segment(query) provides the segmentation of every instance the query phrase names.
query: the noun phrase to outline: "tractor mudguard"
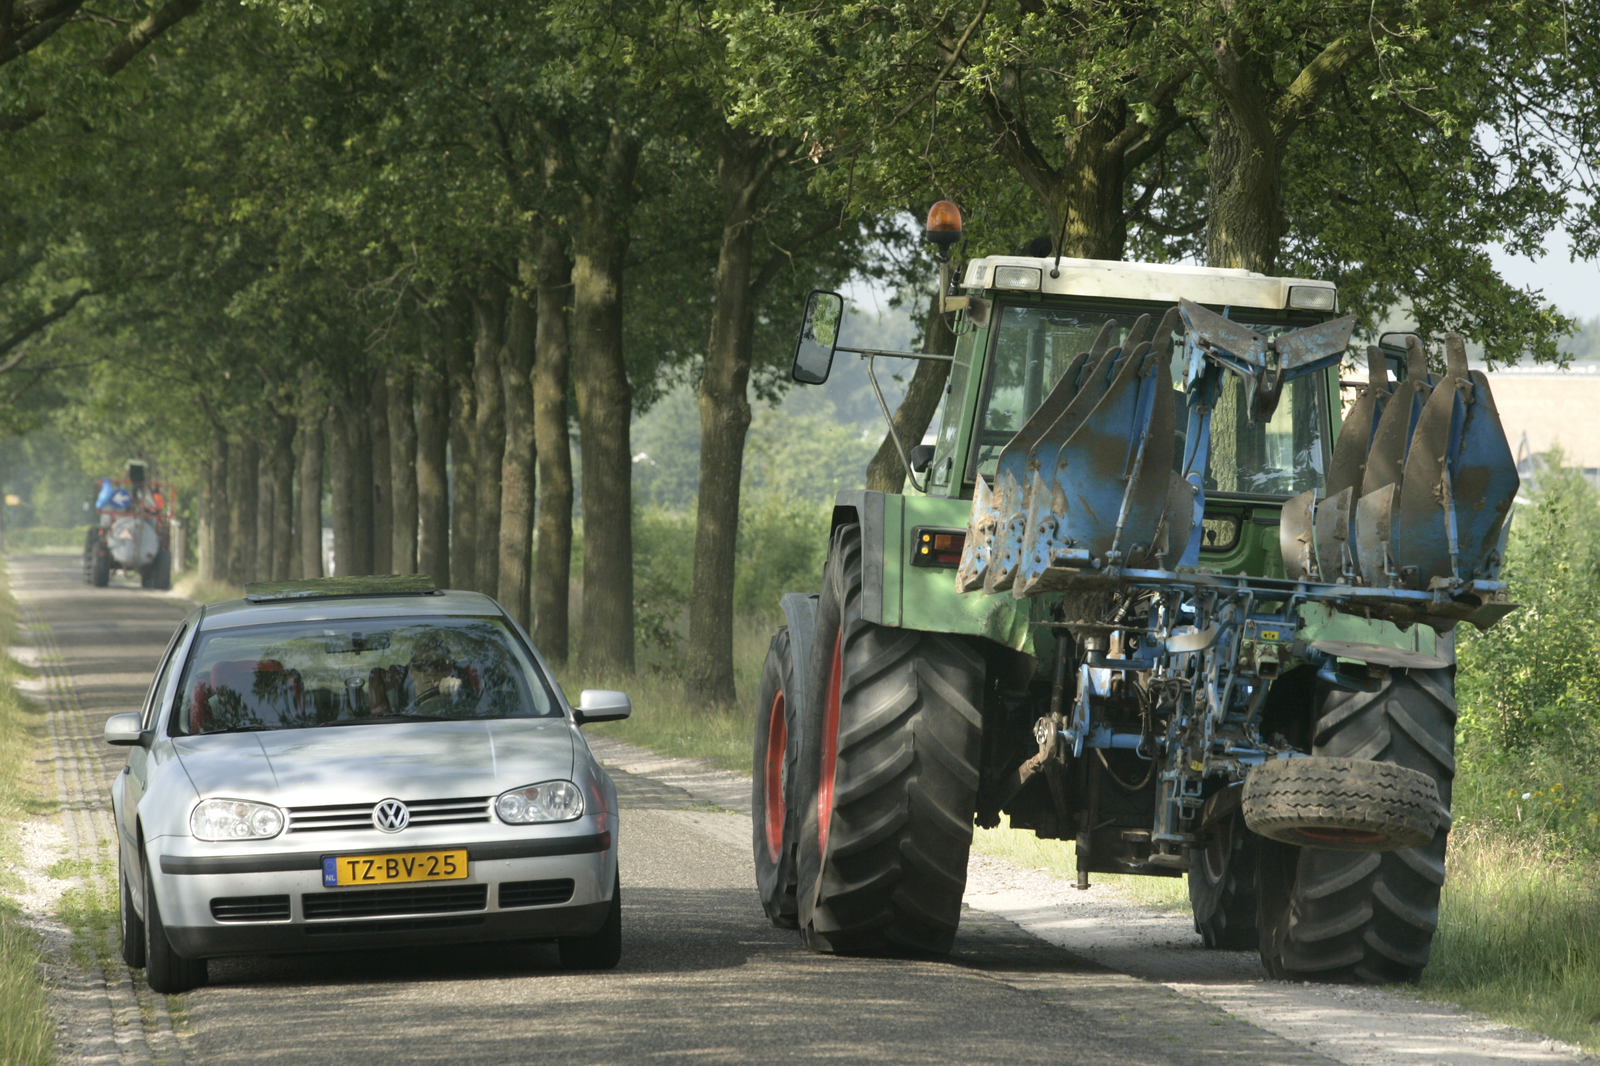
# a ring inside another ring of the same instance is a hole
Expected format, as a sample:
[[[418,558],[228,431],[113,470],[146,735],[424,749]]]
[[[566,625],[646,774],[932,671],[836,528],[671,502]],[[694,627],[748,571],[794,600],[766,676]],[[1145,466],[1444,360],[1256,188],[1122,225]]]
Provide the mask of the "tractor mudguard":
[[[792,662],[796,665],[793,674],[791,698],[797,708],[806,708],[806,683],[810,673],[809,666],[814,640],[816,614],[819,595],[815,593],[788,593],[781,598],[780,605],[788,627]],[[793,715],[794,726],[798,727],[805,719],[805,714]]]
[[[867,490],[839,492],[834,509],[832,527],[855,522],[861,526],[863,581],[863,619],[880,625],[982,637],[1029,656],[1033,654],[1031,622],[1035,608],[1032,600],[1018,600],[1010,594],[958,593],[954,584],[954,566],[912,564],[916,536],[930,530],[965,536],[973,502],[958,497],[904,496]]]

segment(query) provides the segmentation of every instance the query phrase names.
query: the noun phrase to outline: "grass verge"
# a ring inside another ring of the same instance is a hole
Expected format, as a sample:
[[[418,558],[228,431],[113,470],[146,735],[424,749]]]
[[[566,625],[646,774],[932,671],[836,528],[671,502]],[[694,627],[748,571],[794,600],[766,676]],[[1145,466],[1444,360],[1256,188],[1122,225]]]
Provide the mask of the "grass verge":
[[[197,572],[191,571],[175,579],[173,583],[173,592],[178,596],[189,599],[199,604],[209,604],[242,598],[244,594],[243,587],[222,582],[201,580]]]
[[[55,1061],[55,1032],[41,970],[40,944],[34,932],[23,922],[19,909],[7,899],[0,901],[0,1062],[22,1066],[41,1066]],[[0,849],[1,887],[9,891],[21,888],[20,880],[8,871],[20,858],[18,833],[19,819],[51,809],[40,797],[34,757],[43,732],[43,711],[22,699],[13,683],[28,671],[9,657],[0,652]],[[17,611],[4,575],[0,570],[0,647],[10,646],[17,633]]]
[[[1075,844],[1071,841],[1041,839],[1033,831],[1011,828],[1008,816],[1002,815],[1001,825],[993,829],[974,829],[973,851],[1002,859],[1024,868],[1042,870],[1057,877],[1076,879]],[[1146,907],[1185,913],[1191,911],[1186,879],[1181,877],[1150,877],[1095,873],[1091,875],[1091,885],[1106,885],[1117,898]]]

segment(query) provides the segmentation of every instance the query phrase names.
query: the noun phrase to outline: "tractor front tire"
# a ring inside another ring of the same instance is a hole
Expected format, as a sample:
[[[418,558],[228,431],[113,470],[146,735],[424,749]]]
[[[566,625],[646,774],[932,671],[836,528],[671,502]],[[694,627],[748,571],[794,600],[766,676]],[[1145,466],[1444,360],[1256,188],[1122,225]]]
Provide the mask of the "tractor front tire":
[[[862,543],[859,526],[848,525],[836,530],[824,576],[807,690],[812,693],[802,729],[798,903],[802,936],[812,951],[847,954],[894,953],[946,954],[952,949],[958,927],[976,806],[982,720],[980,712],[985,662],[975,647],[962,637],[878,625],[863,619]]]
[[[1258,943],[1257,926],[1256,869],[1259,838],[1248,828],[1240,811],[1236,810],[1211,825],[1205,848],[1191,850],[1188,883],[1195,929],[1201,936],[1206,947],[1214,949],[1247,950]]]
[[[1424,772],[1434,780],[1441,808],[1438,826],[1428,844],[1392,851],[1342,851],[1264,843],[1258,884],[1261,957],[1269,972],[1284,979],[1381,983],[1416,982],[1429,958],[1443,880],[1453,779],[1456,708],[1453,667],[1392,672],[1375,692],[1352,691],[1318,679],[1313,755],[1382,761]]]
[[[791,929],[798,928],[795,859],[797,829],[792,789],[800,739],[794,718],[799,709],[793,701],[795,671],[789,633],[786,625],[772,638],[762,672],[756,713],[752,791],[753,850],[757,884],[765,914],[776,927]]]

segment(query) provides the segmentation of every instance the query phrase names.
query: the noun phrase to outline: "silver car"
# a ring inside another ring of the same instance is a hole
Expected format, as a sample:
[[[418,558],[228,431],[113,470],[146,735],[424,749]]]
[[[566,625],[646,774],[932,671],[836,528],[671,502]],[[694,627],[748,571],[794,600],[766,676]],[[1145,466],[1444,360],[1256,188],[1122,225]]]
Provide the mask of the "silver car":
[[[204,983],[208,958],[260,953],[328,952],[486,941],[554,940],[568,968],[612,968],[621,956],[616,790],[576,727],[586,722],[625,718],[631,705],[622,692],[587,690],[572,708],[524,633],[491,598],[473,593],[436,591],[420,578],[354,578],[249,587],[246,600],[199,608],[184,621],[164,655],[142,713],[113,715],[105,724],[105,740],[130,749],[111,791],[119,834],[123,955],[158,992],[179,992]]]

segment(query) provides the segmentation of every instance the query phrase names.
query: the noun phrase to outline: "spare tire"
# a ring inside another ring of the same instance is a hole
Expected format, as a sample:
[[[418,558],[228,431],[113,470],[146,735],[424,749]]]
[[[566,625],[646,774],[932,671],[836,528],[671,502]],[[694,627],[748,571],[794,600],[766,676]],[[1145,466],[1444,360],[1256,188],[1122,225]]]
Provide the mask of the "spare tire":
[[[1342,851],[1386,851],[1419,846],[1432,840],[1440,822],[1441,804],[1435,781],[1426,773],[1395,764],[1368,760],[1313,756],[1269,761],[1255,768],[1245,780],[1242,802],[1246,822],[1254,833],[1283,843]]]

